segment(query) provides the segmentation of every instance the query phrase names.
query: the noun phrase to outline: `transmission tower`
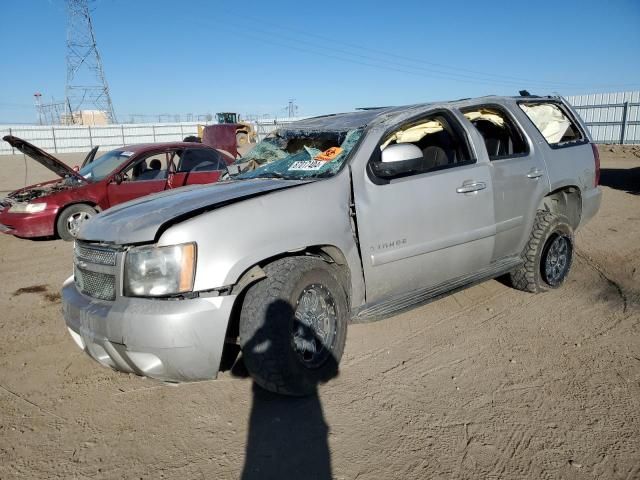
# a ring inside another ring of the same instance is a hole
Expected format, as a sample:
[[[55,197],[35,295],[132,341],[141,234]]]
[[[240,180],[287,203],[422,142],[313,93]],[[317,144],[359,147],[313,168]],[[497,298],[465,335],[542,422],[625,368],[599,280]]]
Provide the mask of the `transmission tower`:
[[[104,111],[108,123],[117,122],[95,37],[89,9],[88,0],[66,0],[68,20],[67,31],[67,75],[65,93],[65,110],[68,123],[82,123],[82,115],[75,119],[73,113],[84,109]]]
[[[295,99],[289,99],[288,106],[285,108],[288,112],[288,116],[289,118],[296,117],[297,115],[298,109],[298,105],[295,104]]]

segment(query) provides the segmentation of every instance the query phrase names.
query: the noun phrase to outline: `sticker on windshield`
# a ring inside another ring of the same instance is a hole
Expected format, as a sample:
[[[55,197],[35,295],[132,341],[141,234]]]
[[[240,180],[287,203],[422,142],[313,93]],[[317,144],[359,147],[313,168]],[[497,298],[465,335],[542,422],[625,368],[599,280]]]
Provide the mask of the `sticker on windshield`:
[[[124,151],[119,155],[129,157],[133,155],[135,153],[131,151]]]
[[[325,161],[311,160],[306,161],[297,161],[292,163],[288,170],[291,171],[314,171],[318,170],[325,165]]]
[[[337,147],[332,147],[328,149],[315,156],[314,159],[325,162],[331,161],[341,154],[343,148]]]

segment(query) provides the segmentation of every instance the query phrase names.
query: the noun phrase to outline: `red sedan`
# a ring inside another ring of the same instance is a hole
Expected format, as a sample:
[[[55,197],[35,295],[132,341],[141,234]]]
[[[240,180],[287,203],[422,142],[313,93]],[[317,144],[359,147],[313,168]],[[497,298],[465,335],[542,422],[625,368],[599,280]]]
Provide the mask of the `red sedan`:
[[[146,195],[181,186],[216,182],[225,168],[235,160],[231,156],[199,143],[182,142],[129,145],[108,152],[94,159],[97,147],[88,155],[81,169],[76,171],[43,150],[17,137],[5,135],[4,140],[29,157],[53,171],[60,179],[26,187],[13,192],[0,202],[0,232],[24,238],[57,236],[65,240],[72,240],[77,234],[81,223],[97,213],[114,205]]]

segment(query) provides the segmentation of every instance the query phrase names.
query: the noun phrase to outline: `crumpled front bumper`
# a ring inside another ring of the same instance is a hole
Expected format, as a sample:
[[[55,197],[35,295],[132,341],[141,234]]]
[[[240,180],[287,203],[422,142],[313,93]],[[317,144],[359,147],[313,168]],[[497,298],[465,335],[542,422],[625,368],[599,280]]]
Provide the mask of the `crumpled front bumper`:
[[[72,276],[63,285],[62,294],[63,314],[69,331],[76,344],[98,362],[113,369],[171,382],[197,381],[216,378],[219,368],[229,319],[236,295],[202,298],[171,300],[120,297],[114,302],[105,302],[88,297],[77,290]]]

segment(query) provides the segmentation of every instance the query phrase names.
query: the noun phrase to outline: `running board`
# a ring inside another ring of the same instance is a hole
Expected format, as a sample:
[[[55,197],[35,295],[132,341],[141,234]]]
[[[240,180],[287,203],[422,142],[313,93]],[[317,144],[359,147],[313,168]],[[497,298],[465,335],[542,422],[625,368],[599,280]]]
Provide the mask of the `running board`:
[[[415,290],[397,295],[390,298],[373,303],[364,305],[355,311],[352,317],[352,323],[362,323],[380,320],[414,307],[426,304],[437,299],[482,282],[506,274],[523,263],[521,257],[517,256],[504,259],[494,263],[483,269],[470,275],[463,276],[435,286]]]

